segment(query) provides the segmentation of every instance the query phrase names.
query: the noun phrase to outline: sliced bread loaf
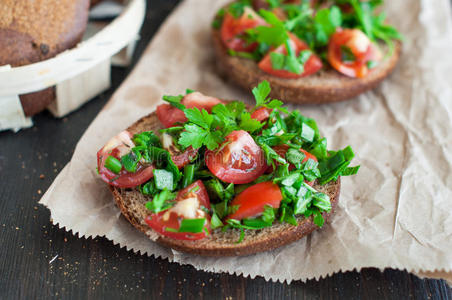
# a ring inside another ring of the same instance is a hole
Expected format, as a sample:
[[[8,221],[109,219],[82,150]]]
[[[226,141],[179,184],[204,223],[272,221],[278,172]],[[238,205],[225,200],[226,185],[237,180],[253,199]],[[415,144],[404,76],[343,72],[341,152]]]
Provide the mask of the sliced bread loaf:
[[[88,18],[89,0],[2,0],[0,7],[0,65],[10,65],[14,67],[26,65],[48,59],[60,53],[77,45],[81,39],[86,27]],[[44,109],[55,97],[54,87],[42,91],[20,96],[25,115],[30,116]]]

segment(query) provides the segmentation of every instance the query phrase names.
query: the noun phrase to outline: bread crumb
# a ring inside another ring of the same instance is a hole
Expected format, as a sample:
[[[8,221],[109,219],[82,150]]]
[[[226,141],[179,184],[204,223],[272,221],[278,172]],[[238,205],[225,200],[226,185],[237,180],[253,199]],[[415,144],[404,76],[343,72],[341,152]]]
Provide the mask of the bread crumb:
[[[42,194],[42,192],[39,188],[37,191],[38,194]]]
[[[45,177],[45,175],[44,174],[40,174],[39,178],[42,179],[46,178]]]

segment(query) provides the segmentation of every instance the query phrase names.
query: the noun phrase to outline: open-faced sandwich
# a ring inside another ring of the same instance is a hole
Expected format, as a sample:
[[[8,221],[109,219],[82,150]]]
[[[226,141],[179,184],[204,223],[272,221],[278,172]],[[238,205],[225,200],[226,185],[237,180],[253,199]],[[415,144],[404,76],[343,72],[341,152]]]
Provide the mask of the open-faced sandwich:
[[[315,121],[302,115],[297,111],[288,112],[282,105],[282,101],[269,99],[270,87],[267,81],[252,90],[256,100],[256,107],[249,108],[241,101],[225,101],[188,90],[186,95],[163,97],[169,103],[158,106],[156,112],[146,116],[113,138],[97,153],[99,175],[110,187],[116,202],[122,213],[134,226],[159,243],[177,250],[203,255],[216,256],[245,255],[276,248],[299,239],[325,224],[330,218],[338,202],[340,189],[340,176],[356,174],[359,167],[348,167],[354,155],[350,147],[337,151],[327,151],[327,141],[320,134]]]
[[[213,22],[213,41],[217,64],[221,73],[237,84],[249,90],[263,80],[269,81],[272,87],[271,96],[286,101],[301,103],[323,103],[349,99],[374,87],[391,73],[398,61],[401,49],[401,36],[396,29],[386,23],[384,13],[377,14],[375,10],[384,0],[361,1],[357,0],[290,0],[238,0],[219,10]]]

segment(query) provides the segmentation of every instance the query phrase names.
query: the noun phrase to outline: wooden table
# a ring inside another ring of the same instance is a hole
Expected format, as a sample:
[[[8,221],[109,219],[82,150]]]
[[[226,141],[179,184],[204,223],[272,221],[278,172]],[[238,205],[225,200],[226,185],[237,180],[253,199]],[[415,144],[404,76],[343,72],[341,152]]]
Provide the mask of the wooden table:
[[[34,118],[35,127],[15,133],[9,132],[0,132],[0,239],[2,248],[0,252],[0,299],[73,298],[111,299],[129,297],[129,299],[165,297],[169,298],[208,299],[259,299],[304,298],[327,299],[402,299],[410,297],[418,299],[452,299],[452,291],[443,280],[421,280],[407,272],[392,270],[381,272],[375,269],[365,269],[360,272],[348,272],[317,281],[297,282],[286,284],[267,282],[261,278],[250,279],[239,276],[201,272],[190,266],[184,266],[164,260],[147,257],[120,248],[104,238],[88,239],[77,237],[49,222],[49,211],[36,203],[58,173],[70,159],[75,145],[89,124],[132,68],[124,69],[114,69],[112,88],[64,119],[56,119],[46,112]],[[148,0],[148,10],[134,64],[162,22],[178,1],[172,0]]]

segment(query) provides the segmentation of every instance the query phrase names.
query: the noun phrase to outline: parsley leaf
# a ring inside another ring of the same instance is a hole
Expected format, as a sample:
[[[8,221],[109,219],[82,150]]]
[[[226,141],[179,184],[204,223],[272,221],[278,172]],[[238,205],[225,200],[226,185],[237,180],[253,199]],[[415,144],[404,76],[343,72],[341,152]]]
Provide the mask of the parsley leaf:
[[[184,127],[186,131],[182,132],[178,141],[179,144],[185,147],[191,146],[196,149],[200,149],[204,144],[208,149],[213,150],[217,148],[222,141],[222,136],[221,132],[217,131],[212,132],[209,130],[201,127],[195,124],[186,124]]]
[[[259,13],[270,26],[259,26],[255,28],[250,29],[246,30],[250,37],[250,41],[261,43],[272,46],[278,46],[282,44],[288,38],[288,34],[283,22],[273,13],[269,11],[261,9]]]
[[[283,107],[282,108],[283,103],[282,101],[275,99],[272,100],[268,97],[270,93],[271,89],[270,85],[268,81],[264,80],[251,90],[255,98],[256,104],[254,110],[258,109],[260,107],[265,107],[274,110],[276,109],[285,113],[288,113],[287,109]]]
[[[271,90],[270,85],[268,81],[264,80],[256,87],[252,89],[252,92],[255,98],[256,102],[256,106],[262,106],[268,102],[267,98],[270,93]]]
[[[188,121],[184,126],[185,131],[181,132],[178,142],[179,144],[186,148],[190,146],[196,149],[198,149],[204,146],[211,150],[216,149],[223,140],[223,135],[221,131],[218,131],[212,126],[214,119],[213,115],[209,114],[204,108],[201,112],[198,108],[193,108],[189,109],[185,109],[184,112],[188,120]]]
[[[262,128],[264,124],[255,119],[251,118],[251,114],[247,112],[243,112],[241,117],[240,126],[241,129],[252,133]]]
[[[183,95],[173,96],[168,95],[164,95],[162,99],[170,104],[175,107],[182,110],[186,108],[185,107],[182,103],[181,105],[181,100],[182,100],[184,96]]]
[[[213,120],[213,116],[208,113],[205,109],[199,110],[199,109],[195,107],[196,108],[185,109],[184,112],[185,115],[189,121],[205,129],[209,129],[211,125]]]
[[[336,6],[332,6],[331,8],[327,8],[318,10],[315,16],[315,19],[316,39],[319,45],[322,46],[327,45],[330,37],[336,30],[336,28],[341,26],[342,21],[342,17],[340,9]]]

